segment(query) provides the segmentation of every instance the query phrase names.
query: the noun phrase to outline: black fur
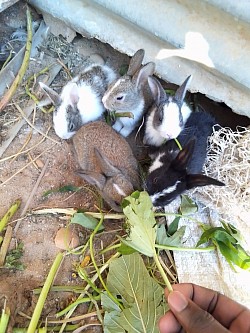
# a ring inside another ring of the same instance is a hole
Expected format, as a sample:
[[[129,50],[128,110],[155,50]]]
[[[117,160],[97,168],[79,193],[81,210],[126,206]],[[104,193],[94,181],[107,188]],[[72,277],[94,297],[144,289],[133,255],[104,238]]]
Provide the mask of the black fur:
[[[192,113],[186,123],[184,129],[177,138],[184,150],[180,151],[174,139],[165,143],[151,154],[154,161],[158,158],[163,165],[148,174],[146,182],[146,188],[153,201],[154,206],[165,206],[186,190],[198,186],[203,186],[212,184],[220,186],[225,185],[217,180],[201,175],[201,174],[207,153],[207,140],[213,131],[213,127],[216,123],[214,118],[209,114],[203,111]]]
[[[208,137],[213,133],[213,127],[216,123],[215,119],[208,113],[203,111],[198,112],[192,112],[185,125],[184,129],[177,138],[180,143],[182,147],[186,146],[189,141],[193,138],[195,139],[195,143],[194,147],[193,156],[187,166],[187,171],[190,175],[190,173],[198,173],[202,172],[203,167],[207,154],[207,143]],[[175,140],[170,140],[174,141],[175,146],[176,144]],[[173,142],[169,144],[173,145]]]

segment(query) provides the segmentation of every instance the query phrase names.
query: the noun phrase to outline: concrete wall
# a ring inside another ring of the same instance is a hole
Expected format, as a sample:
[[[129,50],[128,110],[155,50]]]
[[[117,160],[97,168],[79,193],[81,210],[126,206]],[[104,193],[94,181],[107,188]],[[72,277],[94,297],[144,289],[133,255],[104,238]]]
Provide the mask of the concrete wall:
[[[244,0],[237,3],[231,0],[147,0],[141,2],[116,0],[53,0],[30,0],[29,2],[43,12],[48,12],[54,17],[61,20],[78,32],[91,37],[95,37],[104,42],[108,43],[121,52],[131,55],[139,48],[144,48],[146,52],[145,62],[154,60],[156,64],[156,74],[166,80],[179,85],[188,75],[193,74],[193,79],[190,86],[192,92],[200,92],[215,100],[224,102],[237,113],[250,117],[250,2]]]

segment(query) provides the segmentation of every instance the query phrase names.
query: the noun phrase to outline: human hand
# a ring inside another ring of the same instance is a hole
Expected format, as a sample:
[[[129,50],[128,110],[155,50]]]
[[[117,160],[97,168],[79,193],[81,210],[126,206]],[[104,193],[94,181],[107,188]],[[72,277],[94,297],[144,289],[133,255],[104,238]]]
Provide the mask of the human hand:
[[[183,332],[194,333],[224,333],[228,332],[241,333],[250,333],[250,310],[244,306],[217,292],[200,286],[189,283],[184,283],[173,285],[173,292],[169,292],[166,288],[165,293],[171,311],[169,311],[159,320],[159,328],[161,333],[179,333]]]

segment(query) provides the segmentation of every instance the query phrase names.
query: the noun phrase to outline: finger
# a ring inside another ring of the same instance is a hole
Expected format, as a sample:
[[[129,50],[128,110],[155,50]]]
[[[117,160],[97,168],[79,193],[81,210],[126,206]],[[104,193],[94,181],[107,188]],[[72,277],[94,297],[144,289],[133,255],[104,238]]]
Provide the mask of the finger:
[[[206,311],[202,309],[188,298],[182,294],[178,291],[174,291],[169,294],[168,299],[168,303],[171,310],[174,315],[178,321],[185,330],[186,332],[199,333],[226,333],[230,332],[225,328],[211,315]]]
[[[248,311],[246,307],[217,292],[213,290],[189,283],[179,284],[173,285],[173,290],[179,291],[185,296],[190,299],[196,304],[204,310],[212,314],[214,318],[218,321],[224,326],[228,328],[230,327],[230,324],[238,318],[242,311]],[[166,289],[165,294],[167,298],[169,293]]]
[[[181,327],[180,323],[177,321],[175,317],[171,311],[168,311],[165,315],[161,317],[158,323],[160,333],[176,333],[180,331]]]

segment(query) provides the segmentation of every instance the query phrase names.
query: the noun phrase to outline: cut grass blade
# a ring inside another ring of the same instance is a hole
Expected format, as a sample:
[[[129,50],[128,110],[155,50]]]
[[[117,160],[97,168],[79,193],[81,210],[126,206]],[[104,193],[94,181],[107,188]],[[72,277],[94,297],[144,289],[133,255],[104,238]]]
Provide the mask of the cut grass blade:
[[[6,213],[2,218],[0,221],[0,232],[4,229],[6,225],[11,218],[16,212],[20,206],[21,202],[20,198],[19,200],[18,198],[11,206]]]
[[[38,322],[40,318],[43,307],[49,291],[52,284],[59,268],[64,256],[62,252],[58,253],[55,259],[48,275],[45,282],[40,295],[31,319],[29,326],[27,330],[27,333],[35,333],[37,326]]]
[[[0,320],[0,331],[1,333],[5,333],[6,332],[9,321],[10,315],[10,311],[9,307],[5,305],[3,309],[2,310],[2,314]]]

